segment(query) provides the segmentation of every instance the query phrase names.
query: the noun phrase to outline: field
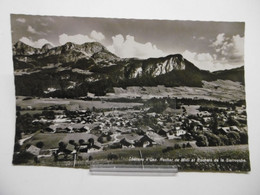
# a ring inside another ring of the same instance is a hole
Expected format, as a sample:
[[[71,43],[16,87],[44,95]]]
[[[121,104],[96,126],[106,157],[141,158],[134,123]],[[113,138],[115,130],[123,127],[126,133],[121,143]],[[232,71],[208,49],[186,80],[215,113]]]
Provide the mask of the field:
[[[89,168],[90,164],[108,164],[112,163],[119,164],[134,164],[139,165],[143,162],[144,165],[176,165],[180,171],[204,171],[241,172],[245,172],[250,171],[250,165],[248,155],[248,148],[245,144],[240,146],[218,147],[194,148],[178,149],[172,150],[166,153],[162,152],[165,147],[160,146],[156,147],[147,148],[143,148],[123,149],[125,150],[117,149],[89,154],[81,155],[76,162],[75,168]],[[38,165],[52,166],[67,167],[74,167],[72,157],[68,157],[67,161],[63,159],[55,162],[52,158],[44,158],[39,160],[40,164],[32,161],[32,160],[25,164]],[[117,159],[108,160],[109,155],[113,154],[113,156],[117,156]],[[88,158],[91,154],[92,160],[88,160]],[[142,159],[140,156],[140,151],[142,154]]]
[[[16,101],[16,105],[21,107],[22,108],[33,108],[37,110],[41,110],[45,107],[59,105],[67,107],[65,108],[72,111],[79,110],[84,109],[82,110],[89,109],[93,109],[93,107],[97,108],[98,109],[102,108],[102,109],[123,108],[132,108],[135,106],[140,106],[143,104],[139,103],[117,103],[101,101],[89,101],[70,99],[50,98],[34,98],[26,100],[24,100],[25,96],[17,96]]]
[[[203,88],[193,87],[167,87],[163,86],[151,87],[127,87],[126,89],[118,88],[114,88],[115,94],[112,93],[108,95],[109,98],[130,97],[140,97],[143,99],[149,99],[153,97],[157,97],[158,98],[162,97],[193,98],[201,99],[222,101],[239,100],[244,99],[244,86],[238,82],[220,80],[209,82],[203,80]]]

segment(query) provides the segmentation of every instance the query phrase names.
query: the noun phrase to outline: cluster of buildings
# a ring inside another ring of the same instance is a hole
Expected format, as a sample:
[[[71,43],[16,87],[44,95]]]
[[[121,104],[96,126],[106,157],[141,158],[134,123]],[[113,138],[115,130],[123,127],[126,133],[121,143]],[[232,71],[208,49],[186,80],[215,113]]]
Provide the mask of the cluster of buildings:
[[[66,140],[62,140],[66,145],[65,149],[71,153],[76,150],[77,152],[86,153],[90,153],[105,150],[121,148],[148,147],[156,145],[172,146],[173,142],[170,141],[176,139],[182,140],[183,136],[190,134],[190,132],[207,131],[212,132],[212,123],[214,119],[212,111],[200,111],[198,110],[196,114],[187,113],[185,106],[177,110],[168,108],[163,113],[148,112],[144,109],[140,109],[136,110],[132,109],[125,110],[95,111],[80,110],[78,111],[65,111],[62,113],[55,114],[55,119],[51,120],[48,120],[43,117],[34,121],[35,122],[49,122],[52,124],[41,132],[44,133],[67,133]],[[215,118],[218,122],[218,131],[225,134],[231,131],[235,131],[240,132],[246,125],[246,115],[245,106],[219,109],[215,114]],[[37,146],[31,146],[27,151],[40,156],[40,150],[35,147]],[[95,144],[90,147],[89,142],[90,137],[94,142]],[[75,134],[85,135],[84,136],[75,138]],[[235,124],[229,125],[230,119],[232,119]]]

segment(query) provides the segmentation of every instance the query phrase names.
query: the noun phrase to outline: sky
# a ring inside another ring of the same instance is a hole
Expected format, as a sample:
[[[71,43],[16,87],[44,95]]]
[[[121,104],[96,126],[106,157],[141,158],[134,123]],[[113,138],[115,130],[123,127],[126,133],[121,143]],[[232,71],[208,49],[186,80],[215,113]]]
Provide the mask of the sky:
[[[224,22],[202,21],[154,20],[121,19],[103,18],[68,17],[58,16],[43,16],[23,15],[11,14],[11,21],[12,41],[14,45],[17,41],[21,41],[33,47],[41,48],[44,44],[49,43],[54,46],[64,45],[67,42],[72,42],[78,44],[89,42],[97,41],[104,45],[108,50],[120,57],[125,58],[134,57],[144,59],[151,57],[159,57],[166,56],[170,54],[182,54],[188,60],[201,69],[212,71],[236,68],[244,65],[244,34],[245,22]]]

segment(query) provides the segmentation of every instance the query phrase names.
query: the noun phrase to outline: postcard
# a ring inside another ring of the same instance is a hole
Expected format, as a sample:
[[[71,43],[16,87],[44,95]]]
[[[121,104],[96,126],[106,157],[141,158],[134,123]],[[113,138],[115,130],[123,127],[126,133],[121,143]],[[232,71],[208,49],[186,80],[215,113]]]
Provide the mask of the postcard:
[[[16,123],[13,160],[13,165],[47,166],[89,169],[90,164],[157,165],[176,165],[179,171],[242,172],[250,171],[244,72],[244,52],[245,22],[160,20],[52,16],[12,14],[11,21],[14,77],[16,94]]]

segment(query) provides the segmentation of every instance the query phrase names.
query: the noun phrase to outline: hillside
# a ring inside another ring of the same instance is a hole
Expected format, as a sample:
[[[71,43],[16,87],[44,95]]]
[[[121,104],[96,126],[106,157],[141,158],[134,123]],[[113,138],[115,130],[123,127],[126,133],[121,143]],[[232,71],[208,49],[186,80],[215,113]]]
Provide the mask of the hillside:
[[[200,69],[184,58],[181,54],[169,55],[164,57],[143,59],[129,58],[120,58],[107,50],[104,46],[97,42],[85,43],[80,45],[69,42],[61,46],[53,47],[49,44],[45,45],[41,48],[34,48],[18,41],[13,47],[13,58],[15,74],[16,91],[16,95],[50,97],[68,97],[72,98],[82,96],[86,96],[88,92],[98,95],[104,95],[109,92],[113,92],[113,87],[120,87],[125,88],[129,86],[151,86],[164,85],[168,87],[186,86],[193,87],[202,87],[204,81],[211,81],[219,79],[244,82],[244,68],[225,71],[220,71],[212,73]]]

